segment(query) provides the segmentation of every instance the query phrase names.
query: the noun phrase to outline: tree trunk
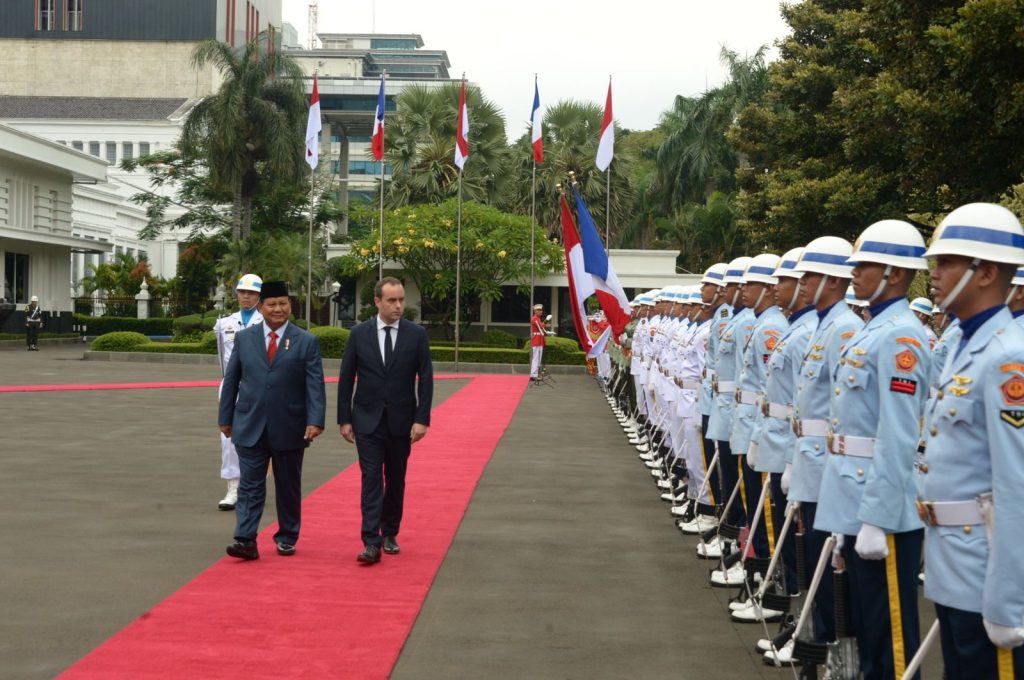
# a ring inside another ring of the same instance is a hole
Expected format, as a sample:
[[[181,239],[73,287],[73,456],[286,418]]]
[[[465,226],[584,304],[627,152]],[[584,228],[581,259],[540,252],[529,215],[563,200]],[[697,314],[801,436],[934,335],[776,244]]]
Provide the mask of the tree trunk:
[[[252,224],[252,195],[246,195],[242,197],[242,222],[241,226],[243,238],[247,239],[251,236]]]
[[[241,230],[240,232],[242,205],[242,200],[240,187],[237,187],[233,193],[232,227],[232,238],[236,243],[240,238]]]

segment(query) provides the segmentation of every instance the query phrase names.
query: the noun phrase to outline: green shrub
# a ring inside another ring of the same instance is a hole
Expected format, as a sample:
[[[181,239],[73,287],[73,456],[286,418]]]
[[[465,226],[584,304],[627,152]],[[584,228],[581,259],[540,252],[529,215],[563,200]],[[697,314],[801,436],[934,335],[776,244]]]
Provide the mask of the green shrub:
[[[530,354],[522,350],[516,349],[485,347],[464,347],[460,341],[459,358],[460,362],[482,363],[517,364],[529,364]],[[431,357],[434,362],[454,362],[454,347],[443,347],[431,346]]]
[[[40,339],[76,339],[80,338],[80,334],[76,333],[58,333],[42,332],[39,336]],[[24,341],[26,337],[24,333],[0,333],[0,340],[20,340]]]
[[[116,332],[107,333],[97,338],[92,344],[91,350],[96,351],[112,351],[116,352],[135,351],[135,348],[141,345],[149,343],[149,339],[144,335],[140,333],[128,331],[114,331]]]
[[[148,343],[134,347],[130,351],[150,353],[189,354],[202,354],[217,355],[217,350],[215,344],[211,347],[202,343],[162,343],[148,342]]]
[[[198,342],[202,336],[202,332],[212,330],[218,318],[215,312],[211,312],[204,315],[194,314],[174,318],[172,324],[175,342]]]
[[[520,338],[506,331],[495,329],[484,331],[480,338],[481,344],[485,346],[508,348],[515,349],[519,347]]]
[[[172,334],[172,320],[167,318],[159,318],[141,319],[126,317],[93,317],[75,313],[73,317],[73,324],[86,327],[85,333],[92,336],[97,336],[117,331],[129,331],[136,332],[151,336],[164,336]]]
[[[212,350],[212,353],[217,353],[217,339],[214,331],[205,331],[200,337],[199,344],[204,354]]]
[[[331,326],[314,327],[310,332],[318,339],[321,355],[324,358],[341,358],[349,335],[349,330]]]

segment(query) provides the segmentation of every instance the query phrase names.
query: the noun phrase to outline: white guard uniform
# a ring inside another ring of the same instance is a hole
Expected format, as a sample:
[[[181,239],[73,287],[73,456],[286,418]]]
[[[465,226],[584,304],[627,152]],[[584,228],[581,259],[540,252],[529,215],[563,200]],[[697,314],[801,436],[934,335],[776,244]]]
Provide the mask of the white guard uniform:
[[[235,342],[235,334],[245,328],[263,322],[263,316],[255,309],[247,325],[243,323],[242,315],[240,311],[218,319],[213,329],[217,340],[222,376],[226,370]],[[238,457],[231,439],[220,433],[222,458],[221,471],[221,478],[227,480],[236,479],[240,477]],[[223,380],[218,391],[218,399],[223,385]]]

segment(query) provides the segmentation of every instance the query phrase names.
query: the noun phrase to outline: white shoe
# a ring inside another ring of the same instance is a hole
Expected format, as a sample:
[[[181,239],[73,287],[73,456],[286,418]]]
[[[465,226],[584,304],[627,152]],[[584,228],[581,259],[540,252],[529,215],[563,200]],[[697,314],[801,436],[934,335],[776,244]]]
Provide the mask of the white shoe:
[[[671,508],[671,513],[676,516],[684,516],[688,512],[689,508],[690,502],[683,503],[684,504]]]
[[[766,608],[756,604],[740,610],[736,610],[731,613],[731,619],[736,622],[747,623],[770,622],[779,620],[782,616],[783,612]]]
[[[218,509],[225,511],[235,509],[237,502],[239,479],[233,479],[227,480],[227,492],[225,496],[218,504]]]
[[[671,489],[671,484],[667,480],[661,479],[657,479],[657,485],[659,489]],[[658,471],[651,470],[652,474]]]
[[[661,464],[660,460],[652,459],[650,460],[645,460],[645,466],[652,470],[661,470]]]
[[[748,598],[742,601],[738,601],[730,602],[728,606],[730,611],[733,612],[748,609],[754,605],[752,599]],[[761,651],[766,651],[767,647],[766,649]]]
[[[635,445],[636,450],[641,453],[646,453],[650,451],[650,447],[644,442],[641,441]]]
[[[650,461],[654,460],[654,456],[650,451],[638,454],[638,458],[645,461]]]
[[[675,494],[669,490],[668,492],[662,493],[660,497],[663,501],[669,502],[673,502],[677,500]],[[676,508],[672,508],[673,511]]]
[[[696,550],[697,556],[707,559],[719,559],[722,555],[722,549],[720,537],[715,536],[709,541],[705,543],[701,543],[697,545]]]
[[[710,579],[711,585],[718,586],[739,586],[744,582],[745,574],[745,568],[738,562],[725,571],[719,569],[712,572]]]
[[[770,665],[777,666],[790,666],[794,664],[793,651],[795,644],[795,640],[791,639],[778,651],[767,650],[763,655],[764,661]]]
[[[682,533],[689,535],[701,534],[717,526],[717,520],[712,516],[702,515],[698,515],[694,519],[689,522],[680,522],[678,525]]]
[[[925,582],[925,571],[924,573],[923,571],[919,573],[918,579],[920,584],[923,585]]]

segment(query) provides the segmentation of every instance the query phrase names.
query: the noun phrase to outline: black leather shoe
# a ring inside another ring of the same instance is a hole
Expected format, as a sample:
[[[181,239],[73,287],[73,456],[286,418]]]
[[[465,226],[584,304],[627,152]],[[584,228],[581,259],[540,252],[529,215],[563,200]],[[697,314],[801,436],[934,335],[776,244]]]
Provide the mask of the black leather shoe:
[[[380,562],[381,558],[381,550],[379,546],[373,545],[368,545],[357,557],[357,561],[366,564],[374,564]]]
[[[259,554],[257,546],[255,542],[248,542],[237,541],[226,548],[226,553],[230,556],[246,560],[255,560],[259,558]]]
[[[296,550],[294,545],[281,542],[283,543],[277,543],[277,553],[282,556],[291,556],[295,554]]]
[[[400,548],[395,538],[396,537],[388,536],[383,538],[383,552],[390,555],[394,555],[400,553]]]

